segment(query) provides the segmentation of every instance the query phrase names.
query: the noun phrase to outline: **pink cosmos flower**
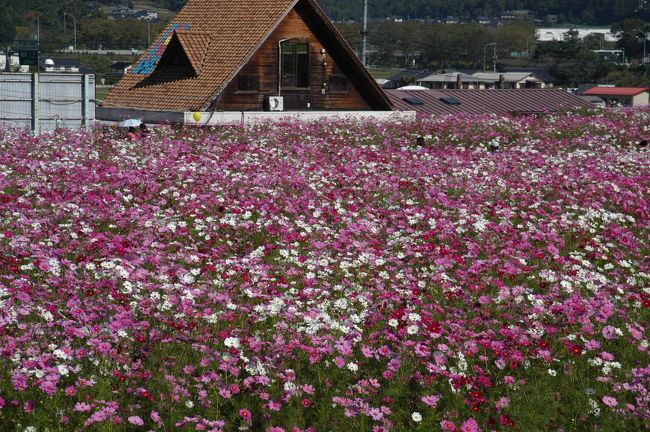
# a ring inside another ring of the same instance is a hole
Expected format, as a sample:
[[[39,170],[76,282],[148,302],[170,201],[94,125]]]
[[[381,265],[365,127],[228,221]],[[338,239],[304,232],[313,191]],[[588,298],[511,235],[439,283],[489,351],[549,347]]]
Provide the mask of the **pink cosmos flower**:
[[[480,432],[481,430],[479,427],[478,423],[475,419],[471,418],[468,418],[461,426],[460,431],[465,432]]]
[[[612,354],[604,351],[600,353],[600,355],[601,359],[605,361],[613,361],[615,358],[616,357]]]
[[[610,325],[606,326],[602,329],[602,335],[607,339],[614,339],[617,337],[617,333],[616,328]]]
[[[110,351],[112,347],[110,343],[106,342],[100,342],[97,346],[98,351],[103,354],[108,354]]]
[[[430,395],[424,396],[421,398],[422,402],[423,402],[433,408],[436,408],[437,404],[437,403],[442,396],[441,394],[438,394],[434,395]]]
[[[73,410],[75,412],[86,412],[91,410],[92,408],[90,405],[84,402],[77,402],[74,407]]]
[[[509,398],[505,397],[501,397],[495,404],[495,406],[499,409],[504,409],[508,407],[510,402]]]
[[[597,340],[593,340],[593,339],[585,342],[585,348],[589,350],[594,350],[600,348],[600,344]]]
[[[368,414],[373,420],[377,421],[382,419],[383,418],[383,414],[380,409],[376,408],[372,408],[368,410]]]
[[[251,412],[247,409],[240,409],[239,414],[241,417],[247,420],[249,420],[252,416]]]
[[[456,426],[455,423],[452,422],[447,420],[442,420],[440,423],[443,430],[448,431],[454,431],[456,430]]]
[[[606,405],[610,407],[614,407],[618,405],[618,401],[616,398],[609,396],[603,396],[602,398],[602,402]]]
[[[128,417],[128,422],[134,425],[138,426],[142,426],[144,423],[143,419],[141,417],[137,416],[132,416]]]

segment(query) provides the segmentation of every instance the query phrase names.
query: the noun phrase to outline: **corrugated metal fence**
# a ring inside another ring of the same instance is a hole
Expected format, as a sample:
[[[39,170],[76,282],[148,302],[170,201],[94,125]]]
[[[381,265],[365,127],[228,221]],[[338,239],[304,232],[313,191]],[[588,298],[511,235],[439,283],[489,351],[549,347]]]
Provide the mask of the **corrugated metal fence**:
[[[59,128],[75,129],[84,126],[91,126],[95,120],[95,80],[94,75],[83,74],[29,73],[1,73],[0,78],[0,125],[8,125],[21,128],[29,128],[37,133],[43,131]]]

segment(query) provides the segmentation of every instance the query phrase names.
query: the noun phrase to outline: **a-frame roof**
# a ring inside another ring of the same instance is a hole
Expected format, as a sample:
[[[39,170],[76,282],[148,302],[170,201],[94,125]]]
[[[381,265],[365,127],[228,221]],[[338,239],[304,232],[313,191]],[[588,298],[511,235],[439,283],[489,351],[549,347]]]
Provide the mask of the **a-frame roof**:
[[[362,77],[360,90],[384,109],[392,109],[392,104],[315,0],[189,0],[168,26],[158,37],[136,64],[108,95],[104,102],[105,106],[153,110],[186,111],[205,110],[250,59],[293,8],[297,6],[307,13],[321,32],[326,32],[329,43],[336,44],[342,56],[344,67]],[[187,59],[193,73],[187,74],[157,70],[157,65],[169,47],[183,52],[169,52],[166,57],[173,58],[175,54]]]

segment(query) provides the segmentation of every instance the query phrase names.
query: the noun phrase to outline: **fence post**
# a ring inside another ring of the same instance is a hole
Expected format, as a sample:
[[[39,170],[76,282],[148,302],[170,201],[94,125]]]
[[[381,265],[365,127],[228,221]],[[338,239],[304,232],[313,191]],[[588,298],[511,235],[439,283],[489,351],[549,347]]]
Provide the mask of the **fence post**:
[[[31,117],[31,129],[34,133],[39,134],[40,132],[40,112],[39,89],[39,73],[32,73],[31,92],[32,92]]]
[[[89,74],[83,74],[82,77],[82,127],[89,127],[89,102],[90,104],[89,97]]]

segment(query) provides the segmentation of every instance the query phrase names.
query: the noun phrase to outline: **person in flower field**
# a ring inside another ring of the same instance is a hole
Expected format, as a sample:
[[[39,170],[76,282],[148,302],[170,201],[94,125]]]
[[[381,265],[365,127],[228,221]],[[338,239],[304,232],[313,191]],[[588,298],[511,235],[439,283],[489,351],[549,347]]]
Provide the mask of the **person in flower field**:
[[[128,140],[133,141],[138,139],[138,134],[137,136],[135,127],[129,127],[128,130],[126,137]]]

